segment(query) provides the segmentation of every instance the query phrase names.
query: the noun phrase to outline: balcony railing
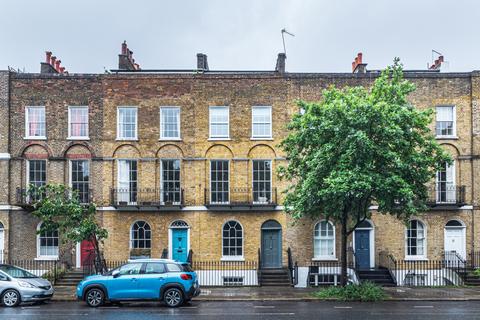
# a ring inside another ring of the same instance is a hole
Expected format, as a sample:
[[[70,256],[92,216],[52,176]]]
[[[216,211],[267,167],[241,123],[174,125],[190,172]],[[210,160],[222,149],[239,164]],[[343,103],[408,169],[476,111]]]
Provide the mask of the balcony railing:
[[[163,209],[180,209],[184,204],[183,189],[168,190],[164,189],[148,188],[133,190],[118,188],[111,188],[111,205],[120,209],[124,208],[129,210],[132,209],[137,209],[148,210],[149,207],[153,210]]]
[[[277,191],[275,187],[270,190],[255,190],[251,188],[232,188],[229,190],[218,190],[204,189],[204,204],[211,209],[225,210],[226,209],[238,210],[265,209],[273,209],[277,204]]]
[[[46,193],[34,189],[20,188],[16,188],[16,204],[20,206],[25,207],[32,206],[36,202],[40,200],[47,195]],[[93,202],[93,193],[92,189],[88,189],[78,193],[79,199],[82,204],[87,204]],[[66,197],[68,197],[68,193],[66,193]]]
[[[465,196],[466,194],[466,186],[458,186],[450,185],[446,183],[436,183],[435,185],[429,188],[429,195],[428,204],[431,206],[463,206],[466,202]]]

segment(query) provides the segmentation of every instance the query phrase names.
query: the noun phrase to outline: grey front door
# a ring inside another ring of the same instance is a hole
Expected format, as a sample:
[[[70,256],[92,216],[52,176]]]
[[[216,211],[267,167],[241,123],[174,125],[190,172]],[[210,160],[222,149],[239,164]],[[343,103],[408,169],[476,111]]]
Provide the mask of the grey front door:
[[[265,229],[267,230],[262,230],[262,244],[261,248],[262,258],[262,268],[279,268],[282,266],[281,255],[281,230],[269,229],[271,230]]]
[[[359,269],[370,269],[370,230],[355,230],[355,255],[356,267]]]

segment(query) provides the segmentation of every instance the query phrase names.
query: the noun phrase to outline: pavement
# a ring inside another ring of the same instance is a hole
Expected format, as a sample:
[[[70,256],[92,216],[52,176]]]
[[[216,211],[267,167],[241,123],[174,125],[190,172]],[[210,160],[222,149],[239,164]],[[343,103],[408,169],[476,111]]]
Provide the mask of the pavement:
[[[480,318],[480,306],[479,302],[469,301],[419,302],[411,301],[389,301],[372,303],[321,301],[231,301],[214,302],[193,300],[189,305],[175,309],[169,308],[160,303],[123,303],[119,306],[115,305],[108,305],[98,308],[88,308],[85,303],[63,302],[53,302],[42,305],[27,305],[16,308],[6,308],[0,307],[0,319],[12,319],[39,320],[64,319],[75,320],[80,319],[111,320],[140,319],[144,320],[157,319],[224,319],[233,320],[240,319],[244,320],[257,319],[267,320],[280,319],[294,319],[298,320],[311,319],[338,319],[361,320],[405,319],[422,320],[430,319],[441,320],[459,319],[467,320]]]
[[[202,288],[202,294],[194,299],[200,301],[303,301],[320,300],[312,295],[312,293],[319,290],[318,288],[267,287],[213,287],[211,288]],[[413,288],[403,287],[388,287],[384,289],[388,296],[388,300],[399,301],[480,301],[480,287],[440,287],[434,288],[417,287]],[[53,300],[58,301],[72,301],[76,300],[75,291],[75,287],[66,287],[56,286]]]

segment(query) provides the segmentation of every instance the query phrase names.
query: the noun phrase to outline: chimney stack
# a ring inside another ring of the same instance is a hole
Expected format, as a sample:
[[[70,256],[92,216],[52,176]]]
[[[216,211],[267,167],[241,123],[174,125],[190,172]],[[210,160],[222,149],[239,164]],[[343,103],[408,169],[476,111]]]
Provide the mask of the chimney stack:
[[[56,74],[54,73],[63,74],[68,74],[68,73],[65,69],[65,67],[61,66],[61,60],[56,58],[57,57],[53,56],[51,51],[46,51],[45,54],[45,62],[41,62],[41,71],[39,71],[43,74]]]
[[[202,71],[209,71],[208,61],[207,59],[207,55],[202,53],[197,53],[197,70]]]
[[[441,70],[445,63],[443,54],[442,56],[441,54],[428,69],[431,70]]]
[[[281,74],[284,74],[285,72],[286,58],[286,54],[284,53],[279,53],[277,59],[275,71]]]
[[[368,65],[365,63],[363,63],[363,54],[360,52],[359,52],[352,63],[352,72],[355,73],[366,73],[367,71],[366,66]]]
[[[129,50],[127,43],[124,41],[121,46],[121,54],[119,54],[119,60],[118,69],[121,70],[127,70],[129,71],[140,70],[140,67],[138,63],[135,63],[135,61],[133,58],[133,51]]]

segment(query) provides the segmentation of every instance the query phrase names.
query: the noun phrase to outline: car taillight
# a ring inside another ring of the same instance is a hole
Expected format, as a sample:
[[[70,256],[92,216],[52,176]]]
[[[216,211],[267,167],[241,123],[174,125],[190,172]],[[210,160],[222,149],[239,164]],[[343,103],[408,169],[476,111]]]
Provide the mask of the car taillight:
[[[182,274],[180,275],[181,279],[186,280],[191,280],[192,278],[193,277],[189,274]]]

